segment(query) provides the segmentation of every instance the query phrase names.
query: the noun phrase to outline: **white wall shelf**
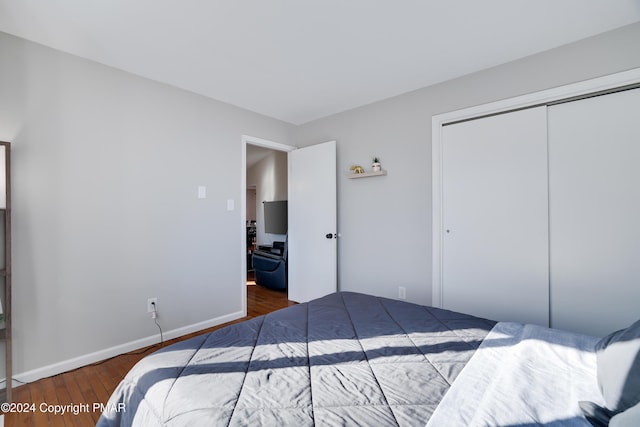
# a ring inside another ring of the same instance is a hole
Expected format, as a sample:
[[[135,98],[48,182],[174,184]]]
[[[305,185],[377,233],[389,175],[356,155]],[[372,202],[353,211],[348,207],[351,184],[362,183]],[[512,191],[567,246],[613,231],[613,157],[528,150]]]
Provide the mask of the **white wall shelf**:
[[[347,178],[352,179],[359,178],[363,178],[379,176],[383,176],[387,175],[387,171],[386,170],[382,170],[380,171],[375,172],[371,172],[357,173],[349,172],[345,174]]]

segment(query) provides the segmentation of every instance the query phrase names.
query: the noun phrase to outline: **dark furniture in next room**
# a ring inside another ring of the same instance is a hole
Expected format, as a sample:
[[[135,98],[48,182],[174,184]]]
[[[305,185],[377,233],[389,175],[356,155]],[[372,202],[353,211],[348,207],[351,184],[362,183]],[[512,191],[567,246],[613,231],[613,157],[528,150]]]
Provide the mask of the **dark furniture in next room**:
[[[287,289],[287,250],[285,242],[274,242],[272,246],[259,246],[258,250],[254,251],[252,259],[255,280],[256,284],[272,289],[279,290],[283,290]]]

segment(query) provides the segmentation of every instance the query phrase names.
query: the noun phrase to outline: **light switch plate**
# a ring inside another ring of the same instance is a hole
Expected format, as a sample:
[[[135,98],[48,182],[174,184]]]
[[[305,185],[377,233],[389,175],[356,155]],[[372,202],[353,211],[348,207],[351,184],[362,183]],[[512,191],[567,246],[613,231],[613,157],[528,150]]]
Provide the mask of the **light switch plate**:
[[[204,186],[198,186],[197,190],[198,198],[199,199],[206,199],[206,187]]]
[[[227,210],[229,211],[233,211],[235,207],[234,201],[233,199],[229,199],[228,201],[227,199]]]

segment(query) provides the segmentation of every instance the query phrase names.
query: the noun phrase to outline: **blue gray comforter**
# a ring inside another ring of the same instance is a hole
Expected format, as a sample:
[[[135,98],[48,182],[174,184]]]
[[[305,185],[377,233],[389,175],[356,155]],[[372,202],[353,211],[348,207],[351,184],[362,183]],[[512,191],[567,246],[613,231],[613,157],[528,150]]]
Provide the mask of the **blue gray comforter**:
[[[149,355],[135,366],[116,389],[97,426],[161,425],[304,426],[318,425],[424,426],[451,384],[495,323],[459,313],[356,293],[342,292],[281,310],[178,343]]]

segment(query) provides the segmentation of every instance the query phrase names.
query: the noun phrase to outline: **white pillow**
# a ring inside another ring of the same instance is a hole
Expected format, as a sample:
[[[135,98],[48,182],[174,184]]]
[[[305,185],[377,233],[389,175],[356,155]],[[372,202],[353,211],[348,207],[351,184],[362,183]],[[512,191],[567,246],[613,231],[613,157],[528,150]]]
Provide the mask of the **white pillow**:
[[[640,402],[634,406],[630,408],[625,411],[618,414],[611,418],[609,423],[609,427],[636,427],[640,426]]]

